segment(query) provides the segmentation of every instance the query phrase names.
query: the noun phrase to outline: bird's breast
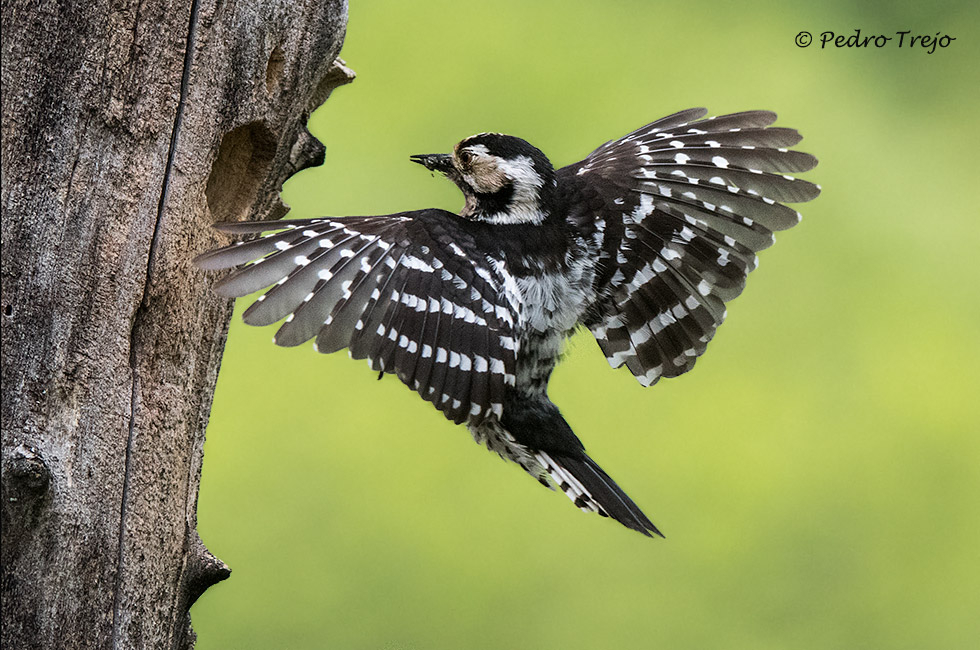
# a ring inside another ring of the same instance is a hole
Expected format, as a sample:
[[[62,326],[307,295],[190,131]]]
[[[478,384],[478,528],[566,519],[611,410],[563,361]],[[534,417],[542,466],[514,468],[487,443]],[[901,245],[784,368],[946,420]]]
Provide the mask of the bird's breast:
[[[577,324],[588,306],[595,298],[593,290],[594,264],[584,256],[569,255],[564,263],[555,267],[534,269],[532,264],[526,273],[515,276],[515,283],[521,308],[520,321],[525,329],[537,332],[553,332],[561,336],[567,335]]]

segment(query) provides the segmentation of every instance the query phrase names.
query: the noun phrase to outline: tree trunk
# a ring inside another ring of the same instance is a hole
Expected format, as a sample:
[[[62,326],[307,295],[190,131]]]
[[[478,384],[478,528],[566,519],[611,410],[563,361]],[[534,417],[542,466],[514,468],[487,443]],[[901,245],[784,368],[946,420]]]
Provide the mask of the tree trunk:
[[[194,643],[187,609],[208,586],[227,577],[230,569],[206,550],[196,532],[196,505],[205,430],[231,306],[215,296],[189,260],[218,242],[209,225],[220,220],[280,217],[286,210],[277,197],[281,182],[300,169],[322,162],[323,148],[304,128],[310,111],[353,75],[337,58],[346,25],[346,0],[145,1],[4,0],[2,7],[2,384],[2,616],[4,648],[190,648]]]

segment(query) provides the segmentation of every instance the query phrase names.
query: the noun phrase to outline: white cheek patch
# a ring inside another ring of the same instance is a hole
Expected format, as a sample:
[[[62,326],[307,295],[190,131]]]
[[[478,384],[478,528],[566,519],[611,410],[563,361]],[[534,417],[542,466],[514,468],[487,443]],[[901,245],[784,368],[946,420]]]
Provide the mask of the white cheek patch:
[[[537,197],[537,190],[543,186],[543,178],[536,172],[532,159],[526,156],[520,156],[512,160],[496,159],[498,169],[515,184],[515,195],[524,192],[533,198]]]

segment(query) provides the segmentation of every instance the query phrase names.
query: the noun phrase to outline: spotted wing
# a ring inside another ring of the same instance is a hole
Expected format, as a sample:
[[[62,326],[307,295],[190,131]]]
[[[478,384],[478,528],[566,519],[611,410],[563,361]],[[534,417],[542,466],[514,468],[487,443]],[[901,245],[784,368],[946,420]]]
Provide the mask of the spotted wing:
[[[396,375],[455,422],[478,423],[491,414],[501,416],[505,387],[514,383],[516,345],[513,333],[513,308],[501,288],[503,282],[447,211],[429,210],[386,216],[219,224],[217,229],[234,234],[268,234],[201,255],[194,262],[204,269],[238,268],[215,284],[217,293],[239,298],[273,285],[244,312],[244,322],[262,327],[285,319],[273,339],[277,345],[296,346],[315,337],[314,347],[324,354],[348,348],[351,357],[367,359],[373,370]]]
[[[691,369],[726,316],[725,303],[741,293],[748,273],[757,267],[756,253],[774,243],[773,232],[797,225],[801,214],[782,204],[809,201],[819,194],[819,186],[787,175],[812,169],[818,161],[812,155],[787,149],[802,140],[795,130],[770,126],[777,118],[772,112],[752,111],[704,119],[705,109],[691,109],[663,118],[596,149],[585,160],[559,170],[560,182],[577,189],[579,210],[570,217],[582,231],[591,234],[599,250],[602,271],[596,283],[601,299],[590,309],[586,322],[614,369],[625,364],[642,385],[651,385],[661,377],[674,377]]]

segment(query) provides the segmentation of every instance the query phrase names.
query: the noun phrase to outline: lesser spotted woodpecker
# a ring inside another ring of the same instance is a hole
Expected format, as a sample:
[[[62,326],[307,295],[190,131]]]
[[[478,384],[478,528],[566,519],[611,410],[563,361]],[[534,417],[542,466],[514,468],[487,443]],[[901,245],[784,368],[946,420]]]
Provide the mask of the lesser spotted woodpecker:
[[[195,261],[206,270],[239,267],[215,285],[220,295],[241,297],[273,285],[243,315],[249,325],[270,325],[285,318],[274,339],[279,346],[296,346],[315,337],[315,349],[325,354],[347,348],[352,359],[366,359],[375,372],[394,374],[456,423],[465,424],[475,440],[520,466],[547,487],[553,482],[581,509],[610,517],[646,535],[660,531],[591,458],[546,392],[565,340],[581,325],[590,330],[613,368],[625,365],[644,387],[690,370],[726,316],[725,303],[739,295],[760,251],[774,243],[773,232],[797,225],[801,215],[782,204],[815,199],[820,187],[786,174],[813,169],[817,161],[812,155],[787,149],[802,140],[795,130],[770,126],[777,116],[768,111],[751,111],[704,119],[705,109],[689,109],[666,117],[599,147],[580,162],[555,170],[544,153],[520,138],[487,132],[461,140],[450,154],[416,155],[411,159],[452,179],[466,198],[459,215],[433,208],[388,215],[218,224],[221,232],[266,235],[204,254]]]

